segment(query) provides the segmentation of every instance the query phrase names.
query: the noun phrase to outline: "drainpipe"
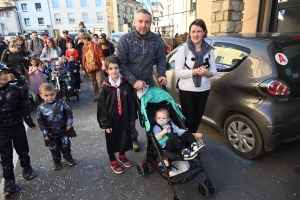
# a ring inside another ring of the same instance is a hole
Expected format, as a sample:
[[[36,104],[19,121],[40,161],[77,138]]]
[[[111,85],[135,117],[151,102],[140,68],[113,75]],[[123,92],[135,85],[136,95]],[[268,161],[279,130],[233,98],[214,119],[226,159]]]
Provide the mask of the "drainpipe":
[[[51,27],[50,30],[52,30],[53,38],[55,36],[53,28],[53,26],[52,21],[53,23],[52,18],[52,13],[50,12],[50,8],[49,1],[47,0],[47,3],[50,17],[50,23]],[[60,33],[59,32],[59,34],[60,34]]]
[[[19,21],[19,26],[21,34],[22,36],[23,34],[23,32],[21,23],[19,13],[17,2],[17,0],[14,0],[15,4],[16,10],[13,10],[17,13],[18,23]]]

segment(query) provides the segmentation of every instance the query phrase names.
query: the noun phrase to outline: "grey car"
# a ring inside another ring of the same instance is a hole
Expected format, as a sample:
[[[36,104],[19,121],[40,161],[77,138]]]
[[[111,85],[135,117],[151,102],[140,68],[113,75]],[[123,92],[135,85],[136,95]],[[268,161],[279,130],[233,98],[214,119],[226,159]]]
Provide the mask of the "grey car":
[[[210,79],[211,83],[211,88],[204,115],[202,121],[221,131],[224,135],[227,142],[238,155],[249,159],[257,157],[261,155],[266,151],[270,151],[274,149],[281,143],[285,143],[300,139],[300,34],[254,33],[256,34],[238,34],[222,36],[215,36],[204,39],[214,47],[215,60],[217,67],[217,75]],[[174,72],[176,54],[179,46],[167,55],[167,75],[168,83],[167,88],[177,103],[180,104],[176,85],[177,79]]]

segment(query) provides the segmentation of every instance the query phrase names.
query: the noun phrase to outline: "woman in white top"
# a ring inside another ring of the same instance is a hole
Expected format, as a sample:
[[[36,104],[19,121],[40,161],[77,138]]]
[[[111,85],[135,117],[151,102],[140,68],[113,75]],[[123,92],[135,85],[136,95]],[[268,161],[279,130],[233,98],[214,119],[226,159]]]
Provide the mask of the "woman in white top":
[[[40,57],[40,60],[44,62],[44,64],[48,64],[49,68],[51,66],[55,66],[56,61],[59,60],[62,54],[60,47],[56,46],[56,45],[53,38],[47,38],[46,41],[46,46],[43,48],[42,53]]]
[[[175,62],[175,73],[179,80],[178,84],[179,90],[179,96],[182,110],[183,114],[186,118],[186,123],[188,130],[192,132],[196,132],[200,124],[204,111],[210,88],[210,82],[209,78],[215,76],[217,72],[215,63],[214,58],[214,54],[213,47],[203,40],[207,35],[207,31],[206,26],[204,21],[200,19],[195,19],[189,27],[189,36],[186,41],[186,44],[182,45],[178,50]],[[188,56],[185,55],[188,49]]]

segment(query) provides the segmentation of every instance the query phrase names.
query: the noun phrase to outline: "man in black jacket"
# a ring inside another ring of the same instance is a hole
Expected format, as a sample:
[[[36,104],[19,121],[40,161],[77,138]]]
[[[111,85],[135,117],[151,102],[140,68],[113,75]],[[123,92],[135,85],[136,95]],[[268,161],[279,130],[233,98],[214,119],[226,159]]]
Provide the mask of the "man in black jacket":
[[[35,177],[33,170],[30,164],[29,149],[25,128],[23,124],[23,118],[27,125],[34,131],[36,130],[36,126],[33,121],[30,115],[30,111],[27,102],[27,97],[24,96],[20,88],[14,85],[10,85],[8,82],[8,68],[4,64],[0,64],[0,149],[1,163],[3,170],[3,178],[5,179],[3,192],[5,195],[14,194],[16,190],[15,183],[14,171],[13,158],[13,147],[19,156],[20,164],[23,169],[23,176],[27,181]]]
[[[58,41],[58,45],[61,49],[63,55],[65,56],[65,55],[67,48],[66,44],[69,42],[71,43],[74,48],[74,42],[69,36],[69,32],[66,30],[64,30],[63,33],[63,38],[62,38]]]

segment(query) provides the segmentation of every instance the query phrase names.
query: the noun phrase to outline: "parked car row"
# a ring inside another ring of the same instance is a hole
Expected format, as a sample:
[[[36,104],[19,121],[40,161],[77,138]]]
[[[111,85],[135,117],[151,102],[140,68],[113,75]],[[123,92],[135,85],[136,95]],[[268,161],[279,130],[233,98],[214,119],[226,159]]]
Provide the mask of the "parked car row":
[[[217,75],[211,79],[211,88],[204,115],[203,121],[222,132],[234,152],[245,158],[255,158],[261,155],[266,151],[270,151],[274,149],[281,143],[289,142],[300,139],[300,69],[300,35],[291,34],[261,33],[254,34],[236,34],[224,36],[215,36],[204,39],[214,47],[215,60],[217,67]],[[167,55],[167,76],[168,82],[167,89],[171,94],[177,103],[180,105],[178,93],[176,86],[177,79],[174,72],[176,54],[179,47]],[[158,87],[159,85],[154,73],[154,78]]]

